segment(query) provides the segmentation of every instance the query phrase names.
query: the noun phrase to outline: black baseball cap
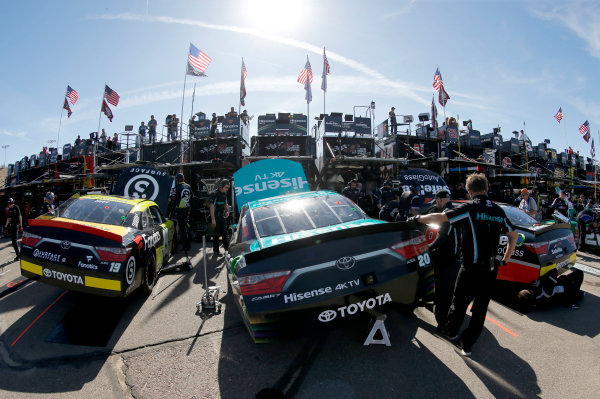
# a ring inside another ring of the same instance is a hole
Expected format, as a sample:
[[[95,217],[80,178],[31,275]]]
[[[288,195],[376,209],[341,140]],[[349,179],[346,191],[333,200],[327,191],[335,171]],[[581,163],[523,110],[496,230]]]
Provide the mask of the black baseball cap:
[[[446,190],[439,190],[435,195],[435,197],[436,199],[441,198],[451,198],[451,194]]]

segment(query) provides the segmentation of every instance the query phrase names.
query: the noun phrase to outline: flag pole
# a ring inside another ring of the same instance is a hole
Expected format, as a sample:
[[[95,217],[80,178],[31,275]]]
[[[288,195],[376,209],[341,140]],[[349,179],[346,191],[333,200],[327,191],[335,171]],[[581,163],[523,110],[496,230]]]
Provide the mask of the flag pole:
[[[101,123],[102,108],[103,108],[104,97],[106,86],[106,81],[105,84],[105,88],[103,88],[103,92],[101,104],[99,115],[99,119],[97,133],[99,134]]]
[[[186,58],[186,71],[184,77],[184,81],[182,97],[181,114],[180,114],[183,119],[184,100],[185,96],[185,92],[187,76],[187,68],[188,62]],[[183,123],[180,123],[180,128],[179,135],[181,139],[183,138],[182,131],[182,127]],[[180,161],[183,163],[183,160]]]
[[[59,147],[59,142],[61,126],[62,122],[62,118],[64,110],[64,100],[66,100],[67,91],[65,91],[65,97],[64,95],[63,105],[61,108],[61,112],[59,122],[58,132],[57,137],[57,150]]]
[[[240,78],[241,76],[240,87],[239,100],[238,105],[238,109],[239,127],[239,137],[242,138],[242,129],[241,110],[241,104],[242,100],[241,95],[241,87],[243,76],[243,63],[244,65],[243,56],[242,58],[242,62],[241,73]]]
[[[524,120],[523,125],[523,143],[524,147],[526,164],[525,163],[525,168],[528,173],[529,170],[528,151],[526,137],[525,127],[526,125]],[[529,185],[529,177],[526,178],[527,182],[527,185]]]
[[[190,117],[190,121],[193,117],[193,113],[194,105],[195,95],[196,83],[194,83],[194,86],[192,99],[192,103]],[[183,118],[183,115],[182,116]]]

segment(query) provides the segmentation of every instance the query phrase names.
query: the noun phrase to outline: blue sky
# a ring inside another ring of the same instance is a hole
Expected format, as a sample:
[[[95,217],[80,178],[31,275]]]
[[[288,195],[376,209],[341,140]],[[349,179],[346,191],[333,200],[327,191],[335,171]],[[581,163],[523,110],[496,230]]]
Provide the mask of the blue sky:
[[[499,125],[504,138],[523,127],[535,144],[549,137],[552,147],[561,150],[569,146],[588,157],[590,148],[577,129],[587,119],[597,143],[600,126],[600,106],[597,98],[600,49],[600,3],[592,1],[420,1],[286,0],[243,1],[111,0],[99,1],[37,1],[9,2],[0,17],[2,29],[0,74],[4,101],[0,111],[0,144],[7,145],[6,164],[38,152],[51,140],[59,140],[60,146],[98,129],[99,112],[105,82],[122,97],[118,107],[111,107],[114,115],[112,124],[103,114],[99,122],[108,133],[121,132],[128,123],[136,127],[153,113],[161,124],[168,113],[180,115],[185,66],[190,41],[213,58],[204,78],[188,76],[183,119],[189,119],[193,87],[196,82],[194,110],[223,115],[232,106],[238,107],[240,70],[242,56],[248,69],[246,108],[251,115],[279,112],[307,113],[303,86],[295,81],[309,55],[315,77],[312,87],[311,117],[323,111],[323,93],[320,89],[324,45],[331,66],[326,97],[326,111],[352,114],[355,106],[365,106],[375,101],[375,123],[383,121],[392,105],[400,115],[430,112],[434,71],[439,65],[449,97],[445,115],[473,120],[473,127],[486,134]],[[59,137],[59,126],[63,97],[68,83],[80,93],[70,120],[63,114]],[[565,116],[560,125],[553,117],[561,105]],[[256,117],[252,122],[251,133],[256,132]],[[444,111],[437,103],[439,115]]]

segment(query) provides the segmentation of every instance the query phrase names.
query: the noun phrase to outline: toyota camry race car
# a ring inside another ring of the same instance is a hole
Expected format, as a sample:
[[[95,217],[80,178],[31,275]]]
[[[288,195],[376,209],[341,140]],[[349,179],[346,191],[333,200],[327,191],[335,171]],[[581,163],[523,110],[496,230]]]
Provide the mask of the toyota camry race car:
[[[428,288],[423,283],[431,273],[431,263],[424,235],[407,223],[390,223],[368,218],[365,213],[346,197],[331,191],[316,191],[279,196],[250,202],[243,207],[226,258],[229,269],[229,279],[235,299],[250,332],[256,342],[265,341],[290,329],[301,320],[316,328],[353,318],[373,310],[380,312],[391,304],[413,304],[420,296],[425,295]]]
[[[510,205],[498,203],[519,234],[516,248],[511,259],[505,266],[499,267],[497,279],[498,282],[512,283],[529,285],[553,269],[560,269],[571,265],[575,262],[577,250],[574,237],[567,223],[560,223],[542,224],[518,208]],[[508,236],[501,236],[498,243],[497,258],[502,259],[508,240]],[[434,245],[437,238],[436,226],[430,226],[426,234],[429,245]],[[455,207],[461,202],[454,202]]]
[[[156,204],[149,200],[97,195],[89,195],[71,199],[59,207],[57,216],[47,219],[31,219],[22,236],[21,271],[24,276],[37,279],[44,283],[82,292],[107,296],[126,296],[138,287],[149,293],[155,285],[160,267],[169,258],[173,247],[174,223],[166,219]]]
[[[159,169],[135,167],[122,172],[112,191],[121,195],[98,195],[74,196],[58,207],[55,215],[45,214],[36,219],[30,219],[22,237],[21,262],[21,272],[23,276],[36,279],[40,282],[72,290],[105,296],[125,297],[139,287],[147,293],[151,292],[156,282],[160,268],[166,263],[175,247],[176,236],[174,222],[163,217],[173,178]]]

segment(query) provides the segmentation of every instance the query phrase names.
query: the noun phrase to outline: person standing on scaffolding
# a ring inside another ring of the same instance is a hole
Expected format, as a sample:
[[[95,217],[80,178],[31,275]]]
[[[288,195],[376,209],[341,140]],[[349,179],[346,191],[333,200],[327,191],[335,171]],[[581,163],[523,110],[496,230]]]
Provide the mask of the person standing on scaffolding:
[[[397,121],[395,113],[395,107],[391,107],[391,109],[389,113],[389,118],[390,132],[392,135],[396,135],[397,133]]]
[[[192,194],[191,187],[184,180],[184,175],[179,172],[176,176],[175,194],[173,204],[173,209],[175,213],[177,224],[177,228],[179,240],[182,245],[183,250],[187,252],[190,248],[190,242],[189,219]]]

